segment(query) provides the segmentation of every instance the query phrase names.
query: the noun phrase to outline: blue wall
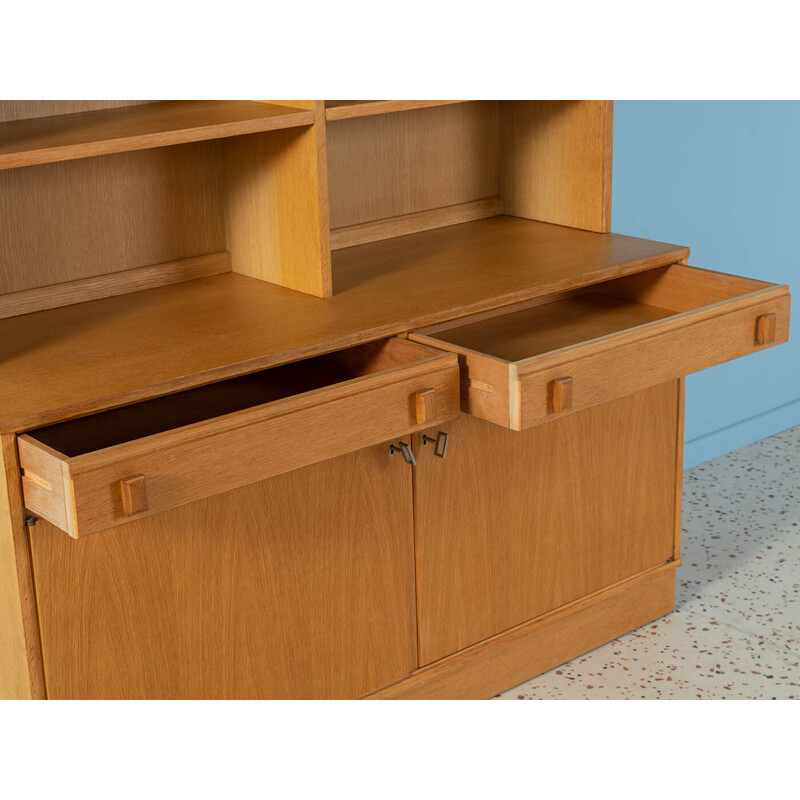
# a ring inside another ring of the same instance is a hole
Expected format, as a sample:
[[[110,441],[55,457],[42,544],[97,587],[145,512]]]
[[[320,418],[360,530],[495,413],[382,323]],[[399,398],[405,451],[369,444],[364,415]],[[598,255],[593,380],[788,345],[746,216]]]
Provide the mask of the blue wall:
[[[689,264],[790,285],[795,295],[791,342],[687,377],[685,465],[692,466],[800,423],[800,137],[800,102],[738,101],[618,101],[614,107],[613,231],[691,247]]]

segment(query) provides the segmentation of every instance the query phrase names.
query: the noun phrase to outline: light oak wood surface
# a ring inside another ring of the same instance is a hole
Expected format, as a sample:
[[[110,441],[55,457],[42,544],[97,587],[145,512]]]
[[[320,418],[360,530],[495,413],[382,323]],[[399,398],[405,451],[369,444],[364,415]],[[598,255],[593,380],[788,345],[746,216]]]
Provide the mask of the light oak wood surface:
[[[613,103],[600,101],[502,101],[500,105],[500,121],[502,156],[501,169],[501,194],[504,199],[506,213],[551,223],[602,232],[610,231],[611,222],[611,203]]]
[[[413,580],[412,469],[382,446],[369,448],[76,541],[41,520],[31,533],[49,698],[151,698],[222,699],[354,698],[411,673],[416,663]]]
[[[327,142],[330,225],[335,229],[495,197],[499,195],[499,134],[497,101],[442,106],[394,114],[344,120],[328,125]]]
[[[2,436],[0,440],[2,446],[0,450],[0,699],[44,699],[45,693],[39,627],[30,551],[23,513],[15,436]]]
[[[226,385],[220,384],[191,392],[187,398],[176,395],[147,403],[145,408],[130,407],[36,431],[19,438],[26,507],[77,538],[102,531],[131,520],[255,482],[396,437],[459,414],[458,368],[455,357],[397,339],[362,349],[300,362]],[[424,406],[431,416],[418,423],[417,393],[430,390],[435,401]],[[135,496],[125,483],[140,475],[144,480]],[[261,403],[219,416],[219,412],[255,402]]]
[[[673,556],[676,561],[680,561],[681,555],[682,511],[683,487],[685,423],[685,391],[686,377],[678,379],[678,427],[675,466],[674,495],[675,499],[674,534],[674,541]]]
[[[231,261],[229,252],[220,252],[186,259],[77,280],[0,296],[0,319],[119,295],[225,273],[231,271]]]
[[[224,251],[227,247],[223,206],[221,200],[221,172],[219,142],[203,142],[167,148],[120,154],[0,172],[0,294],[24,291]]]
[[[332,241],[355,244],[371,233],[377,238],[408,233],[403,227],[422,222],[428,227],[451,224],[449,209],[495,200],[511,215],[602,232],[610,231],[613,103],[596,101],[481,101],[357,119],[382,107],[380,102],[342,101],[327,112],[328,120],[343,119],[333,124],[328,134],[331,222],[334,229],[344,229]]]
[[[458,346],[510,362],[516,362],[624,331],[674,316],[673,311],[589,291],[519,310],[502,311],[474,322],[468,320],[463,324],[456,323],[449,329],[439,326],[438,332],[431,335]],[[423,331],[413,335],[422,337],[427,334]]]
[[[674,562],[587,597],[556,611],[518,626],[414,672],[411,676],[369,694],[368,699],[449,699],[453,700],[486,699],[522,683],[563,663],[671,612],[674,607],[675,567],[680,566]]]
[[[152,100],[20,100],[16,101],[0,100],[0,122],[77,113],[146,104],[156,102]]]
[[[335,229],[330,231],[330,247],[334,250],[382,240],[499,215],[503,214],[503,202],[501,197],[493,197],[430,210]]]
[[[0,101],[0,626],[0,696],[70,698],[461,698],[490,696],[672,610],[679,559],[685,373],[784,342],[789,332],[789,288],[688,267],[688,248],[610,234],[613,104],[603,101]]]
[[[535,301],[412,332],[411,339],[458,353],[465,385],[461,410],[518,431],[540,423],[554,415],[584,409],[755,351],[788,340],[790,298],[788,288],[675,264],[669,267],[593,285],[590,292],[579,292],[541,303]],[[766,344],[759,344],[759,320],[767,314],[775,314],[775,333]],[[569,406],[561,404],[559,381],[571,377]]]
[[[568,413],[592,406],[646,387],[689,374],[758,351],[754,333],[756,320],[761,313],[776,310],[783,323],[780,335],[775,344],[788,340],[790,298],[784,286],[784,294],[776,292],[760,302],[730,301],[731,307],[718,313],[674,317],[663,323],[622,334],[616,340],[602,339],[595,351],[561,351],[558,360],[555,353],[538,363],[526,362],[517,366],[520,402],[518,423],[514,427],[527,428],[548,417],[547,399],[551,391],[551,382],[567,372],[574,378],[573,403]]]
[[[332,289],[327,219],[320,211],[324,198],[320,193],[320,184],[325,175],[320,175],[319,130],[314,126],[231,139],[224,146],[224,197],[227,240],[236,272],[319,297],[330,296]]]
[[[138,150],[313,124],[313,113],[286,107],[248,101],[166,101],[51,117],[41,117],[0,123],[0,170]]]
[[[447,458],[435,458],[428,448],[414,447],[419,454],[415,476],[416,548],[420,665],[425,665],[542,614],[670,560],[673,556],[675,499],[673,482],[678,421],[676,383],[672,382],[519,433],[463,414],[441,428],[451,435]]]
[[[687,253],[686,248],[613,234],[594,234],[525,220],[497,217],[334,252],[335,295],[324,301],[240,275],[228,274],[0,321],[0,424],[3,431],[18,431],[176,391],[436,323],[679,260]],[[97,364],[122,364],[125,368],[98,370]]]
[[[463,100],[379,100],[375,101],[353,100],[324,101],[326,119],[330,121],[397,112],[467,102]]]

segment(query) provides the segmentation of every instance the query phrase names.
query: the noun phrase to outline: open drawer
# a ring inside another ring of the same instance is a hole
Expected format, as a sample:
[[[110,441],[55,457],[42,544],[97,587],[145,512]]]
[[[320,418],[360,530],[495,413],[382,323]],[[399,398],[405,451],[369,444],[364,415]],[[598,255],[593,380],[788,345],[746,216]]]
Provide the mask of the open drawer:
[[[457,357],[401,339],[389,339],[273,368],[210,385],[34,430],[18,437],[25,507],[77,538],[156,512],[220,493],[384,441],[455,416],[459,413],[459,378]]]
[[[410,339],[458,354],[461,370],[462,411],[518,431],[562,415],[588,408],[788,340],[790,296],[786,287],[676,264],[601,283],[584,289],[480,314],[413,332]]]

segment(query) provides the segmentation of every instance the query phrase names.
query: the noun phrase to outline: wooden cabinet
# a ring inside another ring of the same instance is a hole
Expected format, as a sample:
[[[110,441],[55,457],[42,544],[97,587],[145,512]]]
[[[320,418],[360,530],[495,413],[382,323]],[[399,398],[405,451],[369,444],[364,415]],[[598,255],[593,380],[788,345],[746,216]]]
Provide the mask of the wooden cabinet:
[[[435,457],[432,446],[421,446],[421,434],[414,435],[418,450],[415,495],[420,664],[424,665],[675,558],[676,466],[679,385],[674,381],[518,433],[464,414],[442,428],[450,437],[446,458]]]
[[[75,540],[42,520],[30,531],[47,691],[50,698],[354,698],[409,674],[416,668],[416,644],[411,471],[402,459],[389,457],[387,447],[381,444]]]
[[[688,247],[610,233],[613,104],[605,101],[295,101],[0,102],[0,697],[440,698],[490,696],[671,611],[679,556],[684,375],[788,340],[789,288],[689,266]]]

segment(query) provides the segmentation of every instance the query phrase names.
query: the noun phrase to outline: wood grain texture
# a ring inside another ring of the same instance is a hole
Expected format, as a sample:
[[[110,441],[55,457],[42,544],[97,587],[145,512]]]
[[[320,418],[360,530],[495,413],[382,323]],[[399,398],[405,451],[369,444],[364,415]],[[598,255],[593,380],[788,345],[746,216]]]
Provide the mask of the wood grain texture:
[[[419,424],[429,423],[437,417],[436,389],[432,388],[426,388],[415,392],[415,412],[416,422]]]
[[[19,477],[19,467],[15,450],[14,437],[5,435],[2,439],[2,462],[0,472],[0,699],[44,699],[45,691],[33,577],[27,531],[24,520]]]
[[[383,100],[373,101],[343,100],[337,101],[325,101],[326,120],[330,121],[405,111],[469,102],[464,100]]]
[[[411,470],[400,460],[390,458],[385,447],[373,447],[135,522],[105,534],[76,541],[43,522],[37,525],[31,540],[35,568],[49,696],[54,699],[147,698],[158,699],[353,698],[409,674],[415,665]],[[347,508],[347,513],[330,513],[335,508]]]
[[[468,320],[447,330],[442,329],[433,335],[457,346],[483,353],[510,362],[517,362],[606,336],[612,335],[674,316],[671,310],[620,299],[594,292],[584,292],[555,301],[482,318],[475,322]]]
[[[677,381],[678,403],[678,427],[676,439],[675,481],[674,493],[675,497],[675,515],[673,556],[676,561],[680,560],[681,554],[682,512],[684,459],[685,392],[686,378],[682,377]]]
[[[123,512],[127,517],[148,511],[147,490],[147,485],[146,476],[139,474],[140,475],[131,476],[124,478],[120,481],[120,488],[122,500]]]
[[[452,206],[354,225],[348,227],[335,229],[330,232],[330,247],[334,250],[406,235],[433,229],[500,215],[504,212],[502,198],[496,197],[459,204]]]
[[[464,415],[442,429],[452,434],[447,459],[437,459],[420,447],[415,479],[416,543],[420,665],[425,665],[673,558],[675,498],[674,481],[677,417],[675,382],[670,383],[519,433]]]
[[[146,104],[157,102],[152,100],[20,100],[16,101],[0,100],[0,122],[77,113]]]
[[[768,345],[774,343],[776,335],[777,321],[777,315],[774,313],[767,313],[758,317],[757,322],[756,344],[760,346]]]
[[[505,101],[500,104],[500,136],[502,152],[500,193],[503,197],[507,214],[578,228],[602,232],[610,231],[613,121],[613,104],[609,101]]]
[[[572,406],[573,384],[574,382],[572,377],[562,377],[554,380],[552,384],[552,408],[555,413],[559,413],[563,411],[570,410]]]
[[[678,260],[687,252],[685,248],[612,234],[596,234],[507,217],[497,217],[334,252],[337,293],[321,305],[318,299],[236,274],[228,274],[0,321],[0,424],[5,431],[19,431],[276,365],[532,298],[539,297]],[[97,364],[125,363],[125,370],[98,370]]]
[[[0,319],[144,290],[232,271],[230,253],[220,252],[146,267],[142,267],[101,276],[87,278],[0,296]]]
[[[325,175],[319,171],[324,158],[324,133],[314,126],[232,139],[224,143],[224,200],[228,245],[236,272],[319,297],[330,296],[332,289],[327,219],[322,210],[325,203],[323,186]]]
[[[343,120],[329,126],[327,132],[330,226],[335,229],[499,196],[498,102],[487,101],[444,106],[401,113]]]
[[[567,372],[573,376],[575,383],[572,411],[576,411],[755,352],[754,332],[757,318],[762,313],[776,312],[781,321],[775,344],[788,340],[790,298],[785,288],[774,290],[765,290],[765,299],[753,302],[746,297],[738,301],[733,300],[716,307],[673,317],[661,322],[595,341],[584,347],[567,348],[516,365],[520,386],[521,405],[518,423],[522,429],[544,421],[548,415],[548,389],[550,382]]]
[[[28,458],[24,459],[26,507],[78,538],[120,525],[145,514],[151,514],[220,493],[406,434],[421,427],[416,418],[416,392],[432,387],[437,398],[434,417],[425,423],[445,420],[458,414],[458,370],[455,356],[419,348],[418,361],[225,415],[183,426],[178,418],[174,429],[90,451],[95,421],[92,416],[68,423],[68,427],[19,437],[26,450],[38,448],[40,435],[45,446],[36,455],[53,474],[65,464],[63,496],[66,509],[50,516],[51,504],[36,504],[42,493],[28,493],[30,475],[36,475],[36,465]],[[127,507],[120,483],[134,474],[147,477],[147,504],[137,511]],[[121,428],[121,436],[129,435],[123,409],[116,413],[112,428]],[[78,454],[65,460],[66,442],[81,442]],[[47,472],[42,477],[49,482],[53,480]],[[100,439],[102,445],[116,439]],[[65,514],[68,524],[59,524]],[[51,451],[60,444],[59,454]],[[312,369],[303,362],[298,367]]]
[[[626,276],[594,286],[595,291],[639,303],[672,310],[677,313],[712,305],[776,286],[766,282],[679,263],[646,271],[640,274]]]
[[[0,170],[173,145],[314,124],[314,113],[292,108],[248,101],[167,101],[49,117],[40,117],[0,123]]]
[[[0,294],[18,292],[227,250],[221,194],[218,143],[199,143],[0,172]]]
[[[676,265],[644,277],[636,275],[595,285],[590,292],[577,292],[547,303],[527,302],[509,309],[479,314],[452,325],[438,325],[410,333],[413,340],[458,353],[462,369],[477,374],[483,372],[482,385],[470,385],[462,400],[462,410],[503,425],[503,400],[508,400],[509,424],[515,431],[538,424],[555,414],[584,409],[755,351],[758,342],[757,320],[762,313],[776,313],[776,344],[788,340],[790,298],[787,287]],[[566,375],[574,378],[571,406],[555,410],[554,382]],[[495,403],[483,403],[476,389],[490,393]],[[496,365],[497,360],[507,363],[505,372]],[[693,274],[697,279],[697,291],[691,290]],[[672,304],[661,308],[650,303]]]
[[[17,442],[21,472],[22,498],[27,509],[74,536],[75,530],[74,514],[71,510],[73,505],[72,489],[69,474],[69,459],[58,451],[44,444],[21,436]]]
[[[670,613],[674,607],[675,564],[670,564],[605,590],[514,628],[416,671],[411,676],[368,695],[368,699],[486,699],[528,680],[645,624]]]

